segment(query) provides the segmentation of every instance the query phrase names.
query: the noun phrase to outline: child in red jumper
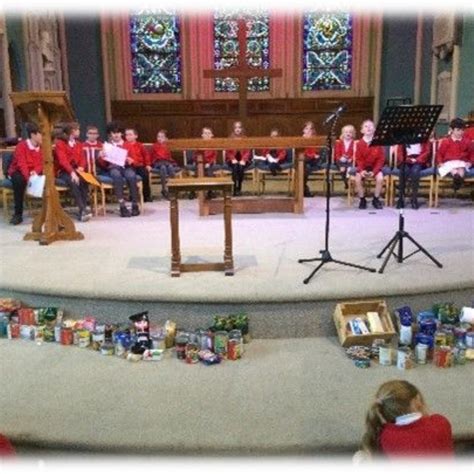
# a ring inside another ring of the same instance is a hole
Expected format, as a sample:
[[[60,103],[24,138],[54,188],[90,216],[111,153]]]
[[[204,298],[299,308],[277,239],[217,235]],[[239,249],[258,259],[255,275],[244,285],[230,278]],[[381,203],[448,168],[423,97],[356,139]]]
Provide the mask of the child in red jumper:
[[[141,176],[143,184],[143,196],[145,202],[152,202],[150,183],[151,160],[148,152],[143,143],[137,141],[138,134],[135,128],[125,128],[125,141],[124,146],[128,151],[129,156],[131,159],[131,165],[134,169],[137,175]]]
[[[452,457],[454,452],[452,432],[450,423],[444,416],[437,414],[428,414],[426,405],[420,392],[415,386],[405,380],[395,380],[384,383],[380,386],[366,417],[366,431],[362,440],[362,452],[367,456],[381,455],[389,458],[431,456],[445,456]]]
[[[153,144],[151,152],[151,159],[152,165],[155,170],[159,171],[160,175],[162,190],[162,195],[165,199],[169,199],[169,194],[167,188],[167,179],[175,177],[178,166],[175,160],[173,160],[171,152],[166,142],[168,139],[166,130],[162,129],[157,132],[157,141]]]
[[[268,148],[257,151],[259,153],[253,157],[256,162],[256,167],[264,171],[270,171],[273,176],[276,176],[278,172],[282,171],[282,167],[283,163],[291,165],[290,163],[285,163],[287,156],[287,150],[283,148],[284,149],[273,149]],[[270,137],[279,137],[280,133],[278,128],[273,128],[270,132]],[[285,169],[289,168],[287,166]]]
[[[442,176],[451,175],[453,179],[453,189],[456,191],[462,187],[466,170],[469,170],[471,166],[471,140],[464,136],[465,122],[460,118],[455,118],[450,123],[450,136],[442,140],[437,153],[438,173]]]
[[[354,164],[354,142],[356,134],[355,126],[349,124],[342,127],[340,136],[338,140],[336,140],[334,150],[334,163],[338,168],[344,183],[346,190],[348,186],[347,174]]]
[[[57,177],[61,180],[65,182],[70,189],[78,208],[78,220],[82,222],[88,221],[93,216],[87,206],[89,190],[87,182],[80,176],[78,172],[84,172],[87,168],[87,163],[82,144],[79,140],[80,132],[80,127],[78,123],[73,122],[64,125],[62,128],[62,133],[58,135],[55,141],[54,157]]]
[[[8,438],[0,434],[0,458],[2,457],[6,458],[7,457],[14,457],[16,453],[15,449],[11,443]]]
[[[38,127],[32,123],[28,123],[26,128],[28,139],[20,142],[16,147],[12,161],[7,172],[12,182],[14,197],[14,213],[9,224],[16,225],[23,223],[23,205],[25,192],[30,176],[40,175],[43,171],[43,159],[41,149],[42,135]]]
[[[242,184],[244,177],[245,170],[251,168],[252,164],[251,150],[245,149],[240,149],[238,150],[225,150],[225,160],[227,169],[231,171],[234,184],[233,196],[241,196]],[[245,131],[241,121],[236,121],[233,123],[232,132],[229,137],[239,139],[245,137]]]
[[[312,194],[309,188],[308,183],[309,176],[314,172],[323,169],[320,153],[319,155],[316,148],[312,147],[313,148],[306,148],[304,151],[304,161],[305,165],[304,174],[304,197],[313,197],[313,192]],[[316,131],[314,123],[311,121],[307,121],[304,125],[302,135],[305,138],[312,138],[316,136]]]
[[[101,152],[97,161],[98,167],[98,176],[100,181],[102,175],[108,175],[112,180],[115,195],[119,203],[119,208],[120,216],[126,218],[133,216],[138,216],[140,212],[138,204],[138,200],[139,196],[137,182],[137,175],[132,165],[133,160],[128,154],[123,167],[107,161],[105,152]],[[109,122],[107,128],[108,143],[115,147],[125,149],[125,143],[122,137],[123,129],[119,123],[115,122]],[[123,191],[125,182],[129,186],[132,204],[131,212],[126,206]]]
[[[356,170],[355,183],[356,190],[360,199],[359,209],[366,209],[367,204],[364,193],[363,179],[370,177],[375,178],[375,189],[372,204],[375,209],[382,209],[382,204],[380,201],[380,196],[383,185],[383,174],[382,169],[385,162],[385,155],[383,146],[370,146],[375,130],[375,126],[372,120],[366,120],[362,123],[361,132],[363,136],[356,144],[355,159]]]
[[[95,166],[99,156],[99,154],[103,147],[103,145],[99,138],[99,131],[96,125],[88,125],[86,129],[86,140],[83,144],[83,150],[85,154],[87,163],[87,172],[94,174],[96,173],[96,166]]]

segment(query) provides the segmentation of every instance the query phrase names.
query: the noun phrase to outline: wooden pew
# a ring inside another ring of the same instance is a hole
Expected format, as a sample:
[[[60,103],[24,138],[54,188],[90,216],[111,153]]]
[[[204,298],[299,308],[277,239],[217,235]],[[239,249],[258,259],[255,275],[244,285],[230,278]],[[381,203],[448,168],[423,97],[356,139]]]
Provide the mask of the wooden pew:
[[[195,150],[196,152],[208,150],[256,149],[269,148],[294,148],[296,153],[294,162],[295,184],[294,195],[290,197],[281,196],[261,196],[241,197],[233,199],[233,213],[255,213],[278,212],[289,212],[299,214],[304,213],[304,203],[303,199],[304,189],[304,157],[303,152],[306,147],[319,147],[325,144],[325,137],[317,136],[313,138],[293,137],[266,137],[248,137],[239,139],[231,138],[214,138],[210,140],[196,139],[173,139],[168,141],[168,145],[171,151]],[[199,192],[199,216],[205,216],[224,212],[223,199],[205,199],[204,193]],[[198,156],[198,177],[204,177],[204,168],[202,160],[202,156]]]

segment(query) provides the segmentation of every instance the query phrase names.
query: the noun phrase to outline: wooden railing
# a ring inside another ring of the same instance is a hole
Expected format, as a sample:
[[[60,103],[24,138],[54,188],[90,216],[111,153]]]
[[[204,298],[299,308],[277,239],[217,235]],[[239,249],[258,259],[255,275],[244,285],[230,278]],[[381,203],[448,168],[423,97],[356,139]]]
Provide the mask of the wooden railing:
[[[303,213],[304,209],[303,195],[304,193],[304,150],[307,148],[319,148],[325,144],[325,137],[320,136],[316,136],[312,138],[294,137],[266,137],[224,138],[215,138],[207,140],[201,139],[174,139],[167,142],[171,151],[179,151],[192,150],[197,152],[197,173],[198,177],[204,177],[204,167],[202,155],[198,151],[213,150],[228,150],[251,149],[251,150],[268,148],[275,149],[284,149],[291,148],[295,150],[294,167],[294,195],[286,198],[280,198],[278,202],[281,203],[281,212],[293,212],[299,214]],[[209,203],[201,192],[199,196],[199,211],[201,216],[209,215]],[[253,207],[254,211],[265,204],[265,197],[260,196],[253,199],[244,201],[246,204]]]

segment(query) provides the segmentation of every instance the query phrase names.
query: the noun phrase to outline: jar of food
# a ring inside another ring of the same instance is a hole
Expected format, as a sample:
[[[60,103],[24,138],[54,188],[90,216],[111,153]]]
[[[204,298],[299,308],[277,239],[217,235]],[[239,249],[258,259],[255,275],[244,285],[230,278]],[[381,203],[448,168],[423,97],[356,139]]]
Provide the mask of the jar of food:
[[[180,336],[176,336],[175,341],[175,345],[177,358],[181,360],[185,360],[186,356],[186,346],[188,342],[188,340],[187,336],[181,335]]]

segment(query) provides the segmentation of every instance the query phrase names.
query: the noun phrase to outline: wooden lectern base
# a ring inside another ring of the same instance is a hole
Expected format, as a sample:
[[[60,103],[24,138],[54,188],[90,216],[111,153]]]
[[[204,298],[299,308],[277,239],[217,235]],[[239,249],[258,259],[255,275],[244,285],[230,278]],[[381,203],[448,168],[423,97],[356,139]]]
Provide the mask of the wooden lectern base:
[[[234,270],[232,248],[232,227],[231,223],[232,209],[231,195],[233,184],[230,178],[218,178],[200,177],[198,178],[170,179],[168,183],[168,187],[170,194],[170,213],[171,235],[171,246],[172,250],[171,261],[171,277],[179,277],[181,272],[212,271],[224,271],[226,276],[234,276]],[[178,197],[179,192],[189,192],[192,191],[196,192],[213,191],[222,191],[224,196],[223,205],[225,238],[224,247],[224,262],[183,264],[181,260],[179,232],[179,220]]]
[[[72,233],[64,231],[57,232],[48,233],[44,232],[29,232],[25,234],[23,240],[30,240],[39,241],[39,245],[48,245],[53,242],[60,240],[84,240],[84,235],[80,232],[76,231]]]

